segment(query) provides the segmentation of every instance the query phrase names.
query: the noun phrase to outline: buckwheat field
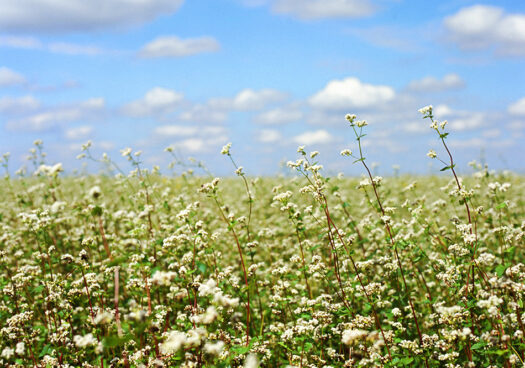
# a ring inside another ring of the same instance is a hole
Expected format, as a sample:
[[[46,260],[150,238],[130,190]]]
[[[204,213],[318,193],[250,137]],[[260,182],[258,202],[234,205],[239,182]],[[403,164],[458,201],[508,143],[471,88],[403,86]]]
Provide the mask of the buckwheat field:
[[[299,146],[296,161],[288,162],[290,176],[253,178],[235,155],[235,145],[227,145],[221,150],[236,176],[221,178],[210,177],[199,163],[177,178],[160,175],[157,168],[145,169],[139,151],[121,150],[130,167],[118,168],[106,154],[100,160],[118,175],[63,175],[61,164],[45,165],[42,141],[31,150],[35,171],[4,177],[0,194],[0,287],[0,366],[5,367],[448,367],[524,367],[525,340],[524,177],[508,172],[494,172],[473,162],[474,174],[460,176],[447,142],[447,121],[437,121],[430,105],[419,111],[434,131],[437,150],[429,150],[429,160],[443,161],[435,176],[374,177],[371,173],[364,146],[367,123],[347,114],[346,123],[357,139],[350,149],[341,152],[350,165],[360,165],[364,176],[356,178],[330,177],[323,172],[323,154]],[[94,160],[87,142],[79,159]],[[3,155],[2,163],[8,174],[9,154]]]

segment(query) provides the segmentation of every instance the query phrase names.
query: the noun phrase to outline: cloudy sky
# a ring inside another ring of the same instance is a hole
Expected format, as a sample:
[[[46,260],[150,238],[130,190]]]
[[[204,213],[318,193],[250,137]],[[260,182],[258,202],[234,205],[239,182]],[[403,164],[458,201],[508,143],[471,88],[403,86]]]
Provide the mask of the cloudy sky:
[[[232,153],[249,174],[269,174],[286,171],[279,166],[283,160],[295,159],[297,145],[322,152],[319,157],[327,172],[357,174],[361,169],[338,155],[343,148],[354,148],[352,134],[343,117],[350,112],[369,122],[365,143],[368,161],[378,163],[378,173],[391,174],[393,165],[399,165],[402,172],[419,173],[438,172],[439,164],[432,167],[425,153],[432,148],[442,155],[437,138],[416,110],[431,103],[439,120],[449,120],[449,142],[464,172],[470,160],[484,160],[494,169],[525,170],[525,1],[490,1],[447,0],[436,2],[401,0],[95,0],[0,0],[0,153],[10,151],[13,171],[27,162],[26,157],[34,139],[43,139],[49,164],[62,162],[66,169],[80,168],[82,163],[75,160],[82,143],[92,139],[94,156],[106,153],[120,158],[119,150],[126,147],[144,151],[142,158],[147,166],[158,164],[166,174],[170,157],[163,150],[171,144],[180,157],[194,157],[204,161],[214,174],[232,173],[231,165],[218,153],[224,143],[233,142]]]

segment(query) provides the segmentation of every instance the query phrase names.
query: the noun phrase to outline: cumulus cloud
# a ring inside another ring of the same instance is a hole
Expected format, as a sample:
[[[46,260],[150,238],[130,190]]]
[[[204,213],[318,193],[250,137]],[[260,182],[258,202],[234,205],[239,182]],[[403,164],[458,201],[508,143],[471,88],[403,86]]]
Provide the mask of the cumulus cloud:
[[[84,125],[85,126],[81,126],[67,129],[65,132],[65,137],[70,140],[76,140],[85,139],[93,132],[93,128],[92,126]]]
[[[333,110],[343,110],[351,108],[366,108],[373,107],[392,100],[396,96],[395,92],[391,87],[382,85],[374,85],[363,83],[358,79],[353,77],[340,80],[332,80],[321,90],[311,97],[310,96],[309,102],[313,107],[322,109]]]
[[[157,126],[154,130],[154,134],[164,137],[180,137],[197,135],[202,136],[214,136],[218,135],[225,134],[225,129],[222,127],[207,126],[203,127],[192,126],[174,125],[163,125],[161,126]]]
[[[20,36],[0,36],[0,46],[7,47],[23,49],[39,49],[43,47],[42,42],[36,38],[32,37]]]
[[[0,87],[18,85],[26,83],[26,80],[24,76],[6,67],[0,67]]]
[[[463,79],[457,74],[452,73],[445,75],[441,80],[431,76],[426,77],[419,80],[412,81],[408,86],[408,90],[415,92],[437,92],[449,90],[460,89],[465,87],[465,83]]]
[[[162,114],[173,111],[173,110],[180,105],[184,98],[182,94],[173,90],[160,87],[155,87],[148,91],[143,98],[131,102],[123,106],[122,111],[124,114],[132,117],[143,117],[145,116]]]
[[[176,36],[161,36],[146,44],[139,52],[139,56],[146,58],[159,58],[168,57],[175,58],[204,53],[217,52],[220,48],[218,41],[211,37],[204,37],[181,39]]]
[[[304,20],[330,18],[354,18],[367,16],[374,13],[375,8],[369,0],[276,0],[273,5],[272,9],[275,13],[282,14],[286,14]]]
[[[224,122],[227,118],[228,115],[225,111],[211,107],[206,104],[195,104],[188,109],[182,112],[178,115],[178,119],[183,121],[217,123]]]
[[[90,56],[102,54],[106,51],[96,46],[90,45],[85,45],[62,42],[43,43],[38,39],[33,37],[17,36],[2,36],[0,39],[0,46],[5,47],[29,50],[41,50],[59,54],[74,55],[85,55]]]
[[[100,115],[103,111],[105,107],[105,102],[103,98],[93,98],[85,101],[67,106],[55,107],[18,119],[8,121],[6,125],[7,129],[13,131],[31,131],[38,132],[47,130],[62,124],[92,119]]]
[[[320,130],[312,131],[308,131],[294,137],[293,136],[293,141],[298,144],[301,145],[327,144],[332,142],[336,139],[332,135],[325,130]]]
[[[228,141],[228,137],[225,135],[218,135],[220,136],[206,137],[194,137],[185,139],[174,143],[173,146],[178,149],[185,153],[200,153],[209,152],[214,150],[217,151],[216,147],[217,149],[220,145],[224,145]]]
[[[509,113],[513,115],[524,116],[525,116],[525,97],[524,97],[509,105],[508,110]]]
[[[284,124],[296,121],[303,117],[303,113],[299,110],[292,108],[277,108],[261,113],[254,117],[254,121],[257,123],[271,125]]]
[[[282,101],[287,98],[286,94],[280,91],[272,89],[264,89],[256,91],[251,89],[244,89],[238,93],[234,98],[215,98],[210,100],[208,104],[211,108],[230,110],[230,109],[242,111],[251,111],[263,109],[265,107],[269,104]]]
[[[508,14],[500,7],[481,5],[475,5],[460,9],[457,13],[447,17],[444,20],[444,25],[448,33],[449,38],[454,42],[462,49],[469,50],[493,48],[498,55],[525,55],[525,14],[517,13]]]
[[[83,55],[92,56],[102,54],[104,51],[100,48],[95,46],[87,45],[83,45],[61,42],[53,43],[48,45],[48,49],[50,52],[62,54],[73,55]]]
[[[27,112],[29,110],[34,110],[40,106],[40,102],[32,96],[28,95],[29,96],[15,97],[4,97],[0,98],[0,113],[19,114]]]
[[[278,142],[282,140],[282,136],[280,132],[276,130],[272,129],[263,129],[258,132],[257,137],[258,141],[262,143],[274,143]]]
[[[176,11],[184,0],[150,0],[146,1],[128,0],[68,0],[66,6],[63,0],[28,0],[22,1],[0,0],[0,29],[11,31],[43,31],[48,32],[71,31],[91,31],[100,29],[131,26],[148,22],[163,14],[170,14]]]

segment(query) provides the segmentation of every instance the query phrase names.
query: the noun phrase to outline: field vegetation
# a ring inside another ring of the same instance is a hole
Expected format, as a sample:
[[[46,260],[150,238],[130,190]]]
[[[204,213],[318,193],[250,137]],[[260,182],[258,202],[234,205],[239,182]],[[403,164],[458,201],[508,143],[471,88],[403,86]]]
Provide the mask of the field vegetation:
[[[428,151],[429,160],[443,160],[443,172],[424,177],[403,176],[383,178],[371,175],[362,144],[367,123],[347,114],[348,128],[356,134],[355,152],[343,150],[349,164],[362,166],[362,178],[327,177],[323,174],[322,155],[299,146],[297,160],[289,162],[290,177],[250,177],[236,160],[235,146],[227,145],[221,151],[237,176],[226,178],[210,178],[199,163],[179,177],[161,176],[157,168],[146,169],[140,161],[140,152],[123,150],[132,171],[122,172],[106,154],[100,161],[119,174],[62,176],[61,165],[46,165],[42,142],[37,141],[31,155],[35,172],[4,177],[0,194],[0,365],[4,367],[409,367],[524,367],[525,337],[524,177],[508,172],[494,172],[473,162],[473,175],[460,177],[447,143],[446,122],[436,121],[429,106],[420,110],[436,134],[437,151]],[[79,159],[95,160],[87,143]],[[10,156],[4,155],[2,163],[7,170]]]

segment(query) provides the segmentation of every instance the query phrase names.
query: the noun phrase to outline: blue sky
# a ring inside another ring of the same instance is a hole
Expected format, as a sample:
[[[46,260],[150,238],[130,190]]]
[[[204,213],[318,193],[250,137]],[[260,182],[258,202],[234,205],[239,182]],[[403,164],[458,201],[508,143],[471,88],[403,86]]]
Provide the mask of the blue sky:
[[[181,157],[194,157],[205,162],[214,174],[231,174],[231,166],[219,152],[224,143],[233,142],[232,153],[249,174],[272,174],[286,170],[280,168],[281,162],[295,158],[298,144],[321,152],[319,158],[328,173],[358,174],[361,169],[338,155],[343,148],[356,148],[343,116],[348,112],[368,121],[366,144],[367,160],[378,163],[377,172],[388,175],[397,164],[402,172],[423,174],[438,171],[439,165],[425,156],[430,148],[443,155],[437,138],[417,109],[432,103],[438,120],[449,120],[449,142],[463,172],[469,161],[483,159],[493,168],[524,172],[525,94],[525,5],[523,1],[477,1],[455,0],[435,2],[392,0],[96,0],[69,0],[66,8],[61,0],[0,1],[0,153],[11,152],[10,165],[13,171],[28,163],[26,158],[34,140],[43,139],[49,165],[60,161],[68,171],[83,165],[75,159],[83,142],[93,140],[93,155],[100,156],[104,152],[121,161],[119,150],[127,147],[144,152],[141,157],[147,167],[156,164],[167,174],[170,157],[163,149],[171,145]],[[89,171],[99,170],[96,164],[89,164]]]

